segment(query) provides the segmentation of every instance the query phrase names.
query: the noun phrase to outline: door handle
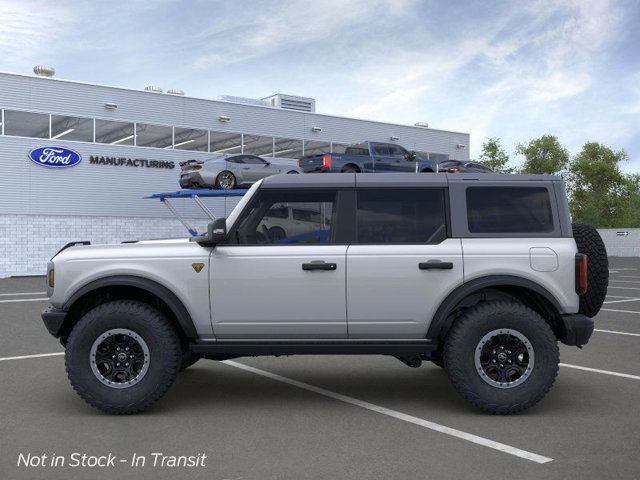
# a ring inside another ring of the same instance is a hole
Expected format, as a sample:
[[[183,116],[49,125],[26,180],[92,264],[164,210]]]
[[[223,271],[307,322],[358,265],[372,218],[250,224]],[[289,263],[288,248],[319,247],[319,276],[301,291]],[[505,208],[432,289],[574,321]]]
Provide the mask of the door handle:
[[[419,262],[419,269],[422,270],[438,269],[440,270],[449,269],[453,269],[453,262],[445,262],[438,260],[431,260],[426,262]]]
[[[321,270],[325,270],[332,271],[337,269],[337,263],[327,263],[323,261],[316,261],[309,263],[303,263],[301,268],[305,271]]]

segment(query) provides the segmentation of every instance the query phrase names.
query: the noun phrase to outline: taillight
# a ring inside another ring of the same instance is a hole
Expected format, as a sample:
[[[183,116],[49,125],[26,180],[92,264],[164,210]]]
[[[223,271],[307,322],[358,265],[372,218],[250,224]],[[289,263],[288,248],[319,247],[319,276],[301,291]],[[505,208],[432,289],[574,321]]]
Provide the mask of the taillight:
[[[330,169],[331,167],[331,155],[327,153],[323,155],[323,160],[322,167],[326,169]]]
[[[193,165],[192,169],[194,170],[198,170],[202,169],[202,165]]]
[[[587,273],[588,258],[586,254],[577,253],[575,259],[575,287],[576,293],[580,295],[584,295],[587,291],[588,287],[588,271]]]
[[[300,167],[301,167],[301,159],[298,159],[297,162],[297,166]]]

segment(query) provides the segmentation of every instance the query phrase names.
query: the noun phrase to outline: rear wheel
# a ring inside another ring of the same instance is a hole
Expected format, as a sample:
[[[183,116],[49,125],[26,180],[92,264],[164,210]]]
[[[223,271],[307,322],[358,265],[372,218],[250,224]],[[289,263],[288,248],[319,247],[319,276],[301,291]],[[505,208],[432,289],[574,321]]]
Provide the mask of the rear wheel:
[[[300,172],[293,170],[288,172],[286,173],[288,174],[299,174]]]
[[[268,234],[272,242],[276,242],[277,241],[286,239],[287,237],[286,233],[284,229],[276,226],[277,227],[272,227],[268,229]]]
[[[99,305],[84,315],[74,327],[68,339],[65,355],[65,365],[70,382],[81,398],[94,407],[107,413],[124,414],[139,412],[147,408],[164,395],[173,383],[180,367],[181,351],[178,335],[173,326],[161,312],[142,302],[127,300],[120,300]]]
[[[453,385],[460,394],[474,406],[489,413],[500,414],[516,413],[528,409],[542,399],[554,383],[559,367],[559,351],[556,338],[549,326],[541,316],[521,303],[513,301],[498,301],[479,304],[471,308],[455,322],[447,336],[444,349],[444,366]]]
[[[229,171],[220,172],[216,178],[215,184],[217,188],[225,190],[232,189],[236,186],[236,179],[233,173]]]
[[[608,287],[609,273],[607,252],[604,243],[597,230],[590,225],[582,224],[572,224],[573,236],[579,252],[587,255],[587,276],[588,280],[587,291],[585,294],[580,296],[580,303],[579,312],[589,317],[594,317],[600,310],[605,300]]]
[[[344,173],[359,173],[360,171],[358,168],[352,165],[347,165],[341,169],[341,172]]]

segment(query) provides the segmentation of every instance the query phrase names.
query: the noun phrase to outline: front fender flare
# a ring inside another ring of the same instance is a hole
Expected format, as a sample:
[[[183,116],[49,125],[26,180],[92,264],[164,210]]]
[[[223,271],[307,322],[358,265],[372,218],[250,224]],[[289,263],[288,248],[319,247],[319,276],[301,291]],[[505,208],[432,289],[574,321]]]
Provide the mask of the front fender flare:
[[[75,302],[86,294],[98,289],[111,286],[126,286],[138,288],[146,291],[162,300],[169,308],[176,318],[185,335],[189,338],[198,338],[197,332],[190,314],[180,299],[168,288],[153,280],[146,278],[133,275],[114,275],[95,280],[82,286],[73,293],[65,302],[63,309],[68,311]]]

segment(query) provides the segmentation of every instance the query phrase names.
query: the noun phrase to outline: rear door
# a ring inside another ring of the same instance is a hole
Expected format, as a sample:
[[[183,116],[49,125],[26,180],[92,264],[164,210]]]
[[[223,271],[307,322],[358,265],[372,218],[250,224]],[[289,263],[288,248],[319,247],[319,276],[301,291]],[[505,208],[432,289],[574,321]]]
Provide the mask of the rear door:
[[[463,282],[463,265],[461,240],[449,238],[446,192],[444,185],[431,188],[359,188],[356,192],[356,241],[349,246],[347,253],[347,310],[349,338],[424,338],[432,317],[444,297]]]

